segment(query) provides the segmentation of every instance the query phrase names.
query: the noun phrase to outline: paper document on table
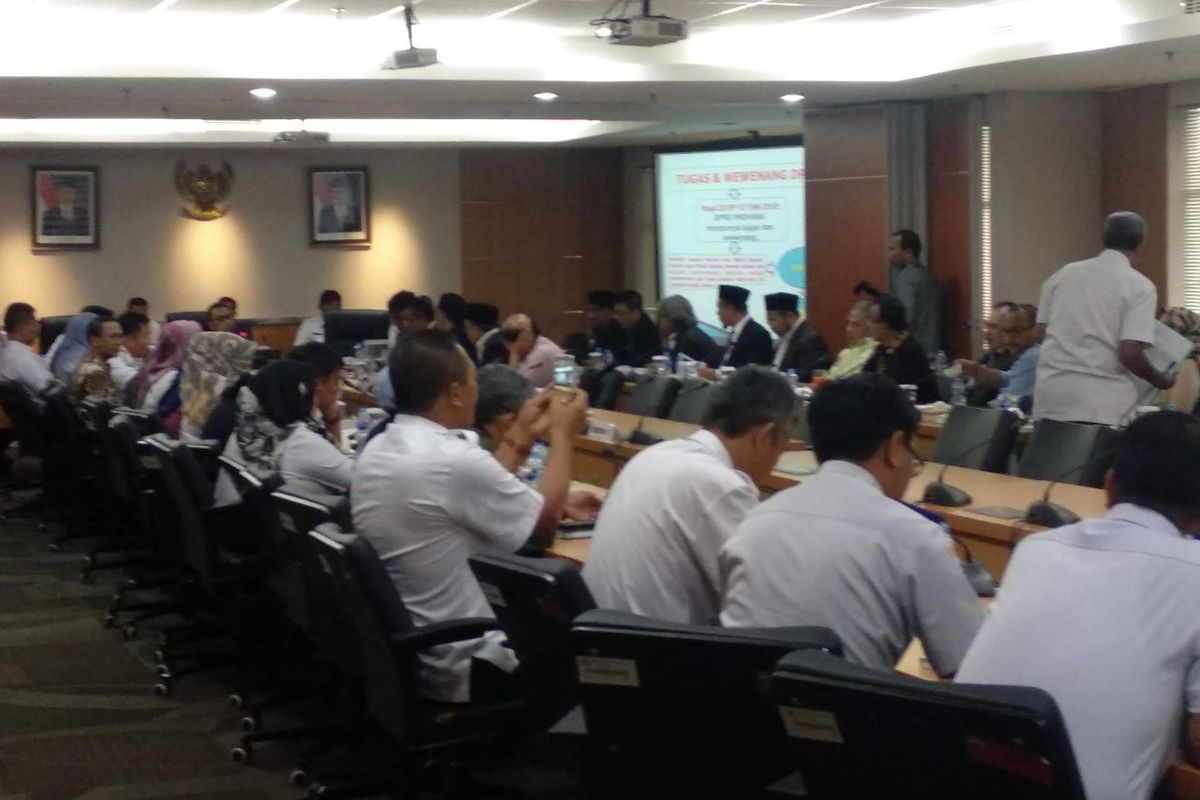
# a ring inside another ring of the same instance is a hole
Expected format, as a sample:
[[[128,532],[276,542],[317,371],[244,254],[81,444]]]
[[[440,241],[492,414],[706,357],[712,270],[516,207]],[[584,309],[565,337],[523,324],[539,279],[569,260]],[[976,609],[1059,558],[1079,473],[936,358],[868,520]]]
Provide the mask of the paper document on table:
[[[1145,353],[1150,362],[1158,371],[1173,375],[1177,373],[1180,363],[1191,355],[1196,346],[1188,339],[1162,323],[1155,322],[1155,340],[1153,344],[1146,348]]]

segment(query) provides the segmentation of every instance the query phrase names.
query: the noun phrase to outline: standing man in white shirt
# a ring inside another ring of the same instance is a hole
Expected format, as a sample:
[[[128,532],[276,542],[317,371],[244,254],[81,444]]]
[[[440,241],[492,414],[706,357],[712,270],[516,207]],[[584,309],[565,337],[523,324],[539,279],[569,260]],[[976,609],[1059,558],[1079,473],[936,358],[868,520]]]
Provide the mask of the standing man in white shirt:
[[[1200,529],[1200,419],[1180,413],[1164,411],[1142,417],[1129,426],[1118,442],[1114,467],[1107,477],[1108,516],[1027,537],[1018,545],[1005,573],[1003,589],[958,672],[958,682],[1035,686],[1053,695],[1066,724],[1089,800],[1145,800],[1151,796],[1182,743],[1188,761],[1200,764],[1200,615],[1200,543],[1190,537]]]
[[[789,441],[797,402],[793,391],[784,377],[766,367],[746,366],[719,386],[701,430],[689,437],[656,444],[634,457],[620,472],[607,497],[597,523],[583,576],[600,608],[623,610],[676,623],[714,624],[721,605],[717,553],[758,500],[757,485],[768,476]]]
[[[1116,212],[1105,218],[1103,236],[1105,250],[1095,258],[1068,264],[1052,275],[1043,285],[1037,320],[1044,337],[1037,370],[1033,417],[1117,426],[1124,424],[1139,404],[1139,378],[1162,390],[1174,386],[1174,378],[1155,369],[1144,352],[1154,341],[1157,299],[1153,283],[1134,269],[1147,231],[1144,220],[1133,212]]]
[[[294,340],[293,346],[298,346],[310,342],[325,342],[324,316],[326,312],[340,310],[342,306],[342,299],[340,293],[332,289],[326,289],[319,295],[318,313],[303,320],[297,330]]]
[[[27,391],[35,406],[41,410],[43,403],[42,396],[59,383],[53,376],[48,367],[48,362],[32,350],[32,346],[39,336],[41,324],[36,315],[34,307],[26,303],[16,302],[7,307],[4,318],[7,340],[0,354],[0,379],[20,384]]]
[[[108,359],[109,371],[118,391],[123,394],[140,370],[149,351],[150,343],[149,319],[142,314],[127,312],[116,319],[122,330],[122,344],[116,355]]]
[[[351,493],[355,530],[374,545],[417,627],[468,617],[493,617],[492,611],[467,562],[470,555],[494,546],[514,551],[529,543],[539,546],[552,542],[564,513],[583,520],[594,516],[598,501],[591,494],[569,491],[574,441],[586,418],[587,398],[581,391],[572,398],[550,390],[527,402],[493,455],[480,447],[473,431],[477,397],[476,369],[451,333],[429,329],[400,337],[389,358],[390,374],[407,378],[393,381],[396,418],[367,444],[356,463]],[[431,648],[421,656],[423,694],[450,703],[504,696],[517,661],[498,630],[477,639]],[[526,459],[536,436],[549,438],[549,454],[537,489],[529,487],[512,473]]]
[[[808,413],[813,448],[821,469],[801,484],[778,493],[752,511],[719,555],[725,596],[720,621],[728,627],[822,626],[832,629],[842,641],[848,661],[885,670],[891,670],[914,636],[921,639],[933,668],[942,676],[953,675],[984,618],[979,602],[954,554],[951,539],[934,523],[901,502],[911,478],[922,466],[911,446],[920,415],[895,382],[885,376],[865,373],[824,386],[815,396]]]

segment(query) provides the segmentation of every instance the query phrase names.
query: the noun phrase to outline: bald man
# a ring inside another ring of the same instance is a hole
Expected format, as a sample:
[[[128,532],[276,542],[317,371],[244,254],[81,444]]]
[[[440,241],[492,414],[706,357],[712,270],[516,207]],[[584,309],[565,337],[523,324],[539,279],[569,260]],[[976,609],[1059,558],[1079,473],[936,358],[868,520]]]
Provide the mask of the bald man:
[[[509,365],[523,376],[536,388],[545,387],[552,382],[555,359],[564,354],[563,350],[549,338],[542,336],[536,322],[525,314],[514,314],[507,318],[501,328],[509,349]]]

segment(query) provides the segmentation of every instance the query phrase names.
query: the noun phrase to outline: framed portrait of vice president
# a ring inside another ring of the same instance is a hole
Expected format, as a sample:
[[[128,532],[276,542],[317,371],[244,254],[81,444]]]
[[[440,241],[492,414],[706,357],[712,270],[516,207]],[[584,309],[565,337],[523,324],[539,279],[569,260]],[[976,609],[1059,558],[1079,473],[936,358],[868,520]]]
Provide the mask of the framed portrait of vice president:
[[[311,245],[365,245],[370,243],[370,206],[369,175],[366,167],[314,167],[309,169],[309,216]]]
[[[32,246],[35,251],[45,251],[71,249],[99,249],[100,231],[98,169],[94,167],[33,166],[31,170],[31,210]]]

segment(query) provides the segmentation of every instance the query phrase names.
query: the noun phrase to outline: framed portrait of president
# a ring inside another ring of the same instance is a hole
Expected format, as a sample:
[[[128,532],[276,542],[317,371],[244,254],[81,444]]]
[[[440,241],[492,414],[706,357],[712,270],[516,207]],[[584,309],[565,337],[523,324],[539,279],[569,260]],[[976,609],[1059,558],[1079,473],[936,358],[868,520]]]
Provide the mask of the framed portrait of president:
[[[31,198],[32,246],[35,251],[74,249],[98,249],[100,240],[99,231],[99,201],[98,168],[92,167],[33,166],[31,170]]]
[[[370,243],[370,206],[369,175],[366,167],[314,167],[309,169],[309,202],[310,244],[315,246],[336,245],[366,245]]]

